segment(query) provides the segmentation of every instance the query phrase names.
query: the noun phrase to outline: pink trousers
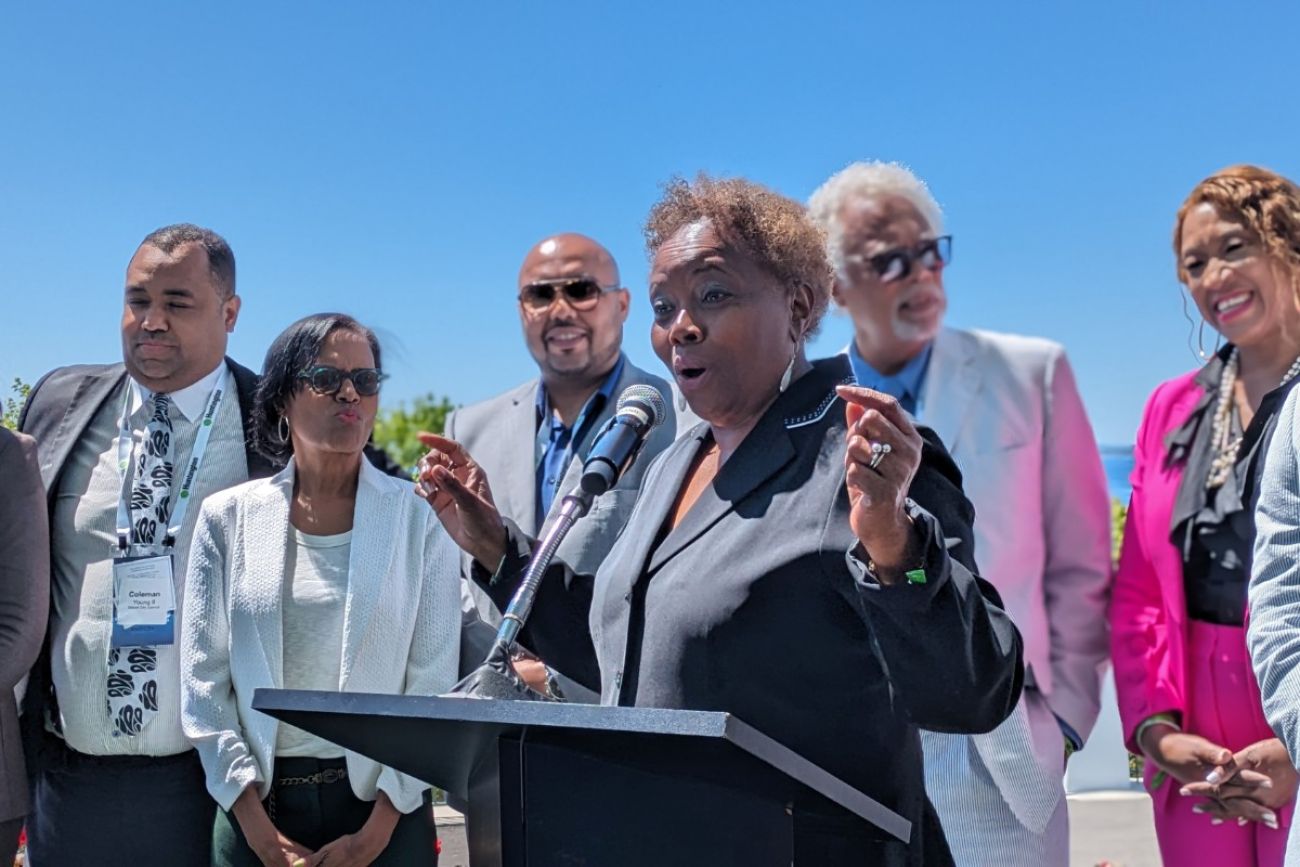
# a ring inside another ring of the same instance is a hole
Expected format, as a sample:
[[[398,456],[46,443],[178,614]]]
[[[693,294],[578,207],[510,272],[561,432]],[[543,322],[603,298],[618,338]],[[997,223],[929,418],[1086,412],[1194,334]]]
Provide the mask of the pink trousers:
[[[1188,710],[1183,730],[1200,735],[1235,752],[1255,742],[1275,737],[1263,715],[1259,694],[1247,652],[1244,628],[1192,621],[1189,628],[1188,679]],[[1201,867],[1208,864],[1229,867],[1283,867],[1287,838],[1294,803],[1277,810],[1280,830],[1273,830],[1252,821],[1241,827],[1232,819],[1215,826],[1208,816],[1191,812],[1193,805],[1203,800],[1179,795],[1180,783],[1169,778],[1152,793],[1156,830],[1163,862],[1168,867]]]

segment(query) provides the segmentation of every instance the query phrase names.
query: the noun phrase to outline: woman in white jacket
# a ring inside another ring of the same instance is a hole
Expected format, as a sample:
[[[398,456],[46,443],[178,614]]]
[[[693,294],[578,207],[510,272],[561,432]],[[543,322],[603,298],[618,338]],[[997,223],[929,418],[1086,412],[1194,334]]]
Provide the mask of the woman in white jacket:
[[[444,692],[456,683],[462,623],[458,551],[430,510],[412,495],[412,485],[383,474],[362,457],[377,413],[381,350],[372,332],[344,314],[320,314],[298,321],[277,338],[268,353],[254,411],[257,446],[274,458],[289,458],[287,467],[272,479],[250,482],[205,500],[188,568],[181,632],[184,731],[200,753],[210,792],[219,804],[213,843],[213,865],[395,865],[436,863],[436,837],[426,784],[251,709],[254,690],[262,687],[427,695]]]

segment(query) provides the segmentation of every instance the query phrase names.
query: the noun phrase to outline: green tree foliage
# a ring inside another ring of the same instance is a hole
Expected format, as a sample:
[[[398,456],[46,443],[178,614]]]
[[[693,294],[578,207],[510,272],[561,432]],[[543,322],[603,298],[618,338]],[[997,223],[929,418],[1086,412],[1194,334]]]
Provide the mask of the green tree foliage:
[[[410,407],[403,402],[393,409],[381,409],[376,418],[374,430],[374,441],[398,463],[411,471],[425,450],[416,437],[422,431],[441,433],[444,429],[447,416],[455,407],[447,397],[436,398],[432,393],[414,399]]]
[[[1128,508],[1126,504],[1117,499],[1112,498],[1111,504],[1112,522],[1112,551],[1113,563],[1118,566]]]
[[[5,399],[3,409],[3,417],[0,421],[0,425],[12,429],[17,429],[18,421],[22,408],[32,387],[15,376],[10,388],[13,395]]]

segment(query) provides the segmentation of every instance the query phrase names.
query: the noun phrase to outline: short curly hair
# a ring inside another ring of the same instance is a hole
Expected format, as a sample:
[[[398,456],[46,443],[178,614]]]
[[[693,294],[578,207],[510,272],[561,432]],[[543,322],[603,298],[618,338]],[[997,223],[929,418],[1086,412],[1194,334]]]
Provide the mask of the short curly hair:
[[[1188,278],[1181,256],[1182,234],[1185,219],[1192,209],[1203,203],[1209,203],[1226,215],[1236,216],[1257,235],[1270,253],[1290,269],[1293,284],[1300,291],[1300,187],[1290,180],[1269,170],[1251,165],[1236,165],[1222,169],[1199,183],[1182,204],[1177,214],[1173,237],[1178,278],[1185,284]]]
[[[692,183],[677,175],[664,184],[662,198],[652,206],[643,230],[649,256],[652,260],[662,245],[684,227],[707,219],[724,240],[743,247],[754,257],[758,265],[776,277],[791,295],[801,284],[812,289],[813,305],[804,335],[809,337],[816,332],[829,304],[832,271],[826,255],[825,239],[821,230],[809,218],[803,205],[764,186],[741,178],[715,178],[701,172]]]

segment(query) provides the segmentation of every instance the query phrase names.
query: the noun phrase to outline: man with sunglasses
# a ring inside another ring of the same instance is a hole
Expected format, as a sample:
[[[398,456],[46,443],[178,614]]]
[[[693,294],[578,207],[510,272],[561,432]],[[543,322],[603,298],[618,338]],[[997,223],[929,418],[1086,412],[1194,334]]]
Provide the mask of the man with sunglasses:
[[[540,376],[486,401],[454,411],[446,421],[446,435],[460,443],[486,471],[500,512],[531,534],[538,534],[568,491],[576,485],[586,455],[600,429],[613,416],[620,393],[632,384],[649,384],[662,392],[668,405],[668,418],[648,437],[643,452],[614,488],[602,496],[567,536],[557,555],[576,569],[593,573],[612,545],[632,509],[644,469],[675,437],[677,425],[670,386],[662,379],[636,367],[620,350],[630,301],[628,291],[621,286],[617,265],[608,250],[591,238],[572,232],[545,238],[528,251],[518,276],[518,306],[525,342],[539,369]],[[471,582],[482,616],[497,621],[500,616]],[[581,689],[563,679],[559,685],[568,694]]]
[[[938,432],[962,470],[966,492],[976,507],[975,544],[981,575],[996,586],[1024,639],[1026,687],[1017,712],[991,733],[971,737],[922,732],[927,787],[958,865],[1068,865],[1068,816],[1063,787],[1064,761],[1089,735],[1100,710],[1100,681],[1109,650],[1105,620],[1110,578],[1110,513],[1105,477],[1095,441],[1062,346],[1040,339],[942,327],[947,303],[942,274],[951,257],[951,237],[943,234],[942,213],[925,184],[902,165],[855,163],[829,179],[810,199],[810,215],[826,229],[829,257],[836,271],[832,297],[853,318],[854,338],[846,350],[859,383],[895,396],[905,409]]]

